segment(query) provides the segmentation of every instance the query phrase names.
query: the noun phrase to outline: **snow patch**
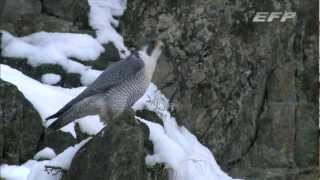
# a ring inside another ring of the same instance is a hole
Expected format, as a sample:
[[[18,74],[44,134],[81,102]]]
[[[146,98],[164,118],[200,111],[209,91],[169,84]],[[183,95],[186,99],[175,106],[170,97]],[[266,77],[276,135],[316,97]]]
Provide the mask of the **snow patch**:
[[[69,58],[75,58],[84,61],[91,61],[96,60],[99,56],[104,50],[103,46],[92,37],[86,34],[66,33],[60,33],[40,32],[34,33],[30,35],[18,38],[14,36],[8,32],[2,30],[2,56],[6,57],[19,58],[27,58],[29,63],[34,66],[37,66],[43,64],[54,64],[58,63]]]
[[[76,73],[81,75],[81,80],[82,84],[87,85],[91,83],[102,71],[92,70],[91,68],[80,63],[72,60],[69,58],[74,58],[85,61],[92,61],[97,59],[104,50],[103,46],[100,43],[90,36],[85,34],[65,33],[57,33],[39,32],[26,36],[18,38],[5,31],[2,31],[2,39],[1,48],[3,57],[18,58],[27,59],[28,63],[29,64],[35,67],[44,64],[59,64],[63,69],[69,73]]]
[[[113,17],[121,17],[126,9],[127,0],[88,0],[90,6],[89,21],[90,25],[96,32],[97,40],[102,43],[105,44],[109,42],[113,43],[119,51],[122,58],[130,54],[124,43],[123,37],[116,31],[115,27],[118,27],[119,23],[119,20]]]
[[[170,180],[232,180],[232,178],[222,171],[213,156],[209,149],[208,149],[199,142],[195,136],[188,131],[185,127],[178,127],[174,118],[168,119],[163,122],[165,122],[164,126],[142,119],[137,117],[139,120],[147,125],[150,131],[149,139],[153,142],[154,154],[150,155],[147,155],[145,161],[147,165],[152,166],[158,163],[164,163],[166,167],[170,169],[169,174]]]
[[[61,108],[68,102],[73,98],[79,94],[85,88],[83,87],[69,89],[43,84],[25,75],[19,71],[8,66],[0,64],[1,74],[0,78],[3,80],[14,84],[33,105],[36,108],[44,122],[45,122],[45,118],[54,113]]]
[[[60,173],[56,174],[53,172],[48,171],[46,167],[50,166],[51,167],[62,168],[60,169],[68,170],[70,167],[70,165],[74,156],[78,150],[90,140],[90,138],[88,138],[73,146],[68,147],[67,149],[51,160],[39,161],[34,160],[30,160],[20,166],[7,165],[5,164],[0,166],[0,178],[3,178],[7,180],[60,180],[62,176],[62,174]]]
[[[26,180],[26,178],[30,172],[29,168],[23,167],[12,165],[7,165],[5,164],[0,166],[0,177],[6,180]]]
[[[19,71],[8,66],[0,64],[1,73],[0,78],[5,81],[9,82],[15,85],[32,104],[39,113],[43,121],[43,124],[46,128],[50,124],[55,120],[45,121],[45,118],[53,114],[63,107],[67,103],[76,96],[83,91],[85,87],[74,88],[70,89],[53,86],[43,84],[25,75]],[[88,116],[83,120],[79,120],[80,124],[81,130],[85,133],[92,135],[100,131],[103,127],[102,123],[98,123],[99,116]],[[76,134],[74,128],[74,122],[72,122],[63,127],[61,130],[69,133],[76,137]]]
[[[78,144],[69,147],[53,159],[48,164],[48,165],[60,167],[66,170],[68,170],[70,168],[71,162],[74,156],[78,150],[90,140],[91,140],[91,137],[82,141]]]
[[[64,132],[69,133],[76,139],[77,137],[75,130],[75,121],[74,123],[73,121],[69,123],[61,128],[60,130]]]
[[[34,155],[33,159],[37,160],[44,159],[51,159],[55,157],[56,157],[56,153],[55,152],[52,148],[46,147]]]
[[[150,133],[149,138],[152,142],[154,146],[154,154],[150,155],[147,155],[145,161],[147,165],[152,166],[158,163],[163,163],[170,169],[169,174],[169,180],[176,180],[231,180],[233,179],[221,170],[210,150],[200,143],[195,136],[184,127],[179,127],[174,117],[173,118],[168,110],[170,106],[169,102],[166,98],[157,88],[154,84],[151,84],[144,96],[134,105],[135,110],[146,109],[155,112],[163,122],[163,127],[159,124],[137,117],[136,118],[148,126]]]
[[[105,125],[100,119],[98,115],[94,115],[92,116],[88,116],[81,118],[75,121],[79,124],[81,132],[85,133],[89,135],[95,135],[99,133],[105,126]]]
[[[41,80],[43,83],[51,85],[58,84],[56,83],[60,82],[61,78],[61,76],[57,74],[52,73],[49,73],[42,75]]]

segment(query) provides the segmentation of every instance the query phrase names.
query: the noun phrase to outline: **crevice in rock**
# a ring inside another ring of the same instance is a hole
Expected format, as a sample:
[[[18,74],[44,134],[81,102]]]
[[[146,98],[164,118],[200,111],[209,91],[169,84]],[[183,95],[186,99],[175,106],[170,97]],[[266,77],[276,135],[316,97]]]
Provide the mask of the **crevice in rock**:
[[[41,6],[41,14],[43,14],[49,16],[54,17],[58,19],[62,18],[52,13],[48,12],[46,8],[45,9],[44,0],[40,0]]]
[[[245,150],[245,151],[241,153],[241,155],[230,160],[226,163],[228,168],[238,163],[245,157],[249,154],[252,148],[254,148],[254,146],[259,137],[260,126],[259,121],[262,115],[265,110],[265,106],[267,102],[268,98],[268,86],[271,76],[273,73],[275,69],[273,69],[266,72],[266,78],[263,89],[263,93],[262,97],[263,97],[259,106],[258,105],[258,110],[256,115],[253,121],[255,127],[254,128],[255,130],[249,145],[248,146]]]
[[[46,14],[44,4],[44,0],[40,0],[41,5],[41,9],[40,13],[42,14]]]
[[[44,126],[44,130],[41,135],[37,144],[37,147],[36,148],[37,152],[41,150],[41,145],[43,144],[45,137],[46,129]]]
[[[59,17],[59,16],[44,10],[40,13],[42,14],[46,14],[45,15],[53,17],[59,19],[61,19],[61,17]]]
[[[0,162],[1,165],[3,163],[1,161],[5,161],[5,158],[6,146],[4,142],[3,146],[1,159]]]

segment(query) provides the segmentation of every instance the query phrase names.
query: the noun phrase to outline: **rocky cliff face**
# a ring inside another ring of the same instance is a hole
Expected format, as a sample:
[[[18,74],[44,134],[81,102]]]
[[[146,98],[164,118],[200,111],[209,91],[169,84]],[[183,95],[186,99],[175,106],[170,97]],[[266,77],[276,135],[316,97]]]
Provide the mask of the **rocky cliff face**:
[[[166,50],[160,61],[153,80],[174,105],[173,112],[179,122],[187,127],[212,151],[221,167],[235,177],[246,177],[250,179],[317,179],[316,169],[318,165],[318,57],[318,10],[317,1],[278,1],[274,0],[260,1],[249,0],[237,1],[204,0],[198,1],[183,0],[179,1],[165,0],[154,1],[128,0],[128,6],[119,29],[129,47],[137,47],[146,39],[161,35],[166,44]],[[62,179],[73,179],[79,176],[83,179],[95,175],[97,179],[165,179],[166,173],[155,173],[166,171],[159,166],[159,171],[146,168],[142,162],[146,152],[151,149],[146,142],[146,132],[139,125],[122,123],[107,128],[104,134],[96,137],[77,154],[70,170]],[[0,28],[22,36],[37,31],[76,32],[95,33],[88,27],[87,18],[88,5],[85,0],[75,1],[70,0],[57,2],[34,0],[18,0],[23,6],[10,0],[2,0],[0,4]],[[60,85],[66,87],[79,86],[79,76],[65,74],[60,67],[50,66],[41,66],[35,69],[21,61],[1,58],[1,63],[8,64],[37,79],[44,73],[53,72],[63,75],[63,80]],[[252,18],[257,11],[290,11],[297,12],[297,19],[286,22],[253,23]],[[17,106],[9,106],[11,102],[8,93],[17,93],[14,87],[1,82],[0,90],[2,107],[12,107],[23,122],[32,116],[24,115]],[[112,46],[108,45],[107,52],[92,66],[102,69],[117,57]],[[35,150],[31,148],[26,154],[14,160],[0,155],[3,160],[11,162],[20,162],[29,158]],[[26,131],[31,125],[36,131],[34,137],[40,137],[43,128],[36,123],[19,126]],[[13,137],[7,135],[5,131],[0,131],[0,147],[11,147],[5,144]],[[6,126],[9,117],[3,109],[0,121],[0,127]],[[32,138],[33,147],[40,147],[46,138],[38,139]],[[33,112],[32,106],[23,104],[23,108]],[[15,137],[17,141],[23,141],[23,137]],[[16,133],[17,129],[13,127],[8,129]],[[97,174],[96,167],[104,174]],[[19,94],[19,101],[25,101]],[[76,140],[70,140],[70,145]]]
[[[302,3],[298,1],[283,2],[273,1],[168,1],[164,0],[155,2],[129,1],[129,6],[123,21],[123,29],[125,38],[129,44],[135,44],[144,39],[146,35],[162,34],[167,43],[167,50],[156,75],[155,81],[170,98],[175,107],[175,114],[181,122],[198,135],[204,144],[208,145],[224,168],[235,174],[241,174],[247,177],[294,178],[299,179],[299,175],[294,175],[317,164],[317,144],[318,132],[317,128],[318,86],[317,77],[318,65],[317,52],[318,48],[317,41],[318,26],[316,22],[317,7],[312,7],[313,1]],[[256,11],[284,11],[297,12],[298,16],[296,20],[283,23],[276,22],[270,23],[253,23],[251,19]]]

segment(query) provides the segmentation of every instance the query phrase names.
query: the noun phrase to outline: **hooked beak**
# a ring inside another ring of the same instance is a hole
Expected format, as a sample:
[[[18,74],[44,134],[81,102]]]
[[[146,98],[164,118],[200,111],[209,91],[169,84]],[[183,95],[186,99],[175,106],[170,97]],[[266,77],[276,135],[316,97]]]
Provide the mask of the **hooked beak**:
[[[143,46],[142,50],[145,51],[148,56],[151,56],[155,51],[159,51],[161,52],[164,46],[164,43],[160,40],[153,40],[149,42],[144,46]]]

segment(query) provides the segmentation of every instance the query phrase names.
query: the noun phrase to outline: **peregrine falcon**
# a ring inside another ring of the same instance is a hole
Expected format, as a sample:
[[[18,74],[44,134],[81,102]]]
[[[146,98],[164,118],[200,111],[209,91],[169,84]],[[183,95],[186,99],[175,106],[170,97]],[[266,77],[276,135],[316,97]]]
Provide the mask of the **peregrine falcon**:
[[[144,46],[138,51],[134,51],[130,56],[111,65],[90,85],[77,96],[68,103],[56,113],[46,118],[46,120],[57,118],[48,128],[50,129],[57,130],[69,123],[75,120],[85,116],[98,114],[102,120],[106,122],[119,116],[124,111],[129,108],[140,98],[141,98],[146,91],[149,85],[158,60],[161,54],[163,46],[162,42],[158,40],[154,40]]]

